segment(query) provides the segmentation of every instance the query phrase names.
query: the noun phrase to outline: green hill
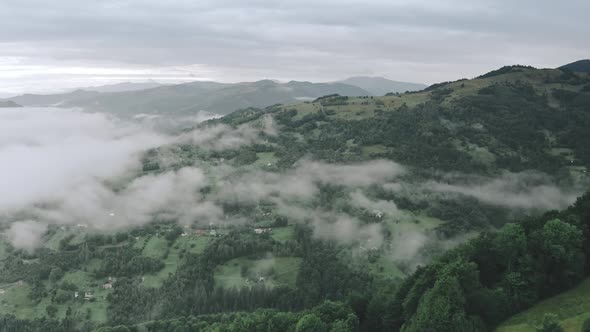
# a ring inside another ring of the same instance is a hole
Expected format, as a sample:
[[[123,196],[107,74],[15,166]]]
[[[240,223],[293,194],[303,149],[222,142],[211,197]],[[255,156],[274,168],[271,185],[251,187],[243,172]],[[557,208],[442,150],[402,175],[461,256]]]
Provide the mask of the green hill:
[[[340,95],[336,90],[359,91],[352,87],[293,82],[282,84],[270,81],[232,85],[204,82],[93,96],[85,102],[106,106],[127,105],[128,110],[113,108],[130,115],[140,111],[139,104],[151,105],[149,110],[168,114],[194,102],[230,106],[265,101],[267,94],[287,96],[291,102],[260,108],[246,108],[201,124],[185,133],[188,139],[145,152],[141,169],[134,177],[144,180],[195,165],[204,172],[206,185],[199,189],[199,204],[207,201],[223,211],[223,222],[179,227],[170,213],[146,225],[97,234],[80,227],[49,226],[40,249],[31,253],[11,247],[0,237],[0,286],[6,291],[0,295],[0,326],[61,332],[65,325],[87,330],[126,324],[134,330],[291,330],[314,321],[324,331],[458,331],[486,331],[513,315],[578,284],[587,274],[590,235],[588,226],[589,194],[567,207],[588,188],[590,160],[590,74],[509,65],[475,79],[435,84],[422,91],[377,97]],[[132,179],[116,184],[117,191],[124,192]],[[76,292],[94,294],[87,299],[74,296]],[[197,105],[185,111],[193,115]],[[516,316],[507,322],[520,324]]]
[[[339,83],[317,83],[292,81],[287,83],[279,83],[269,80],[231,84],[211,82],[195,82],[173,85],[139,85],[151,88],[142,89],[134,85],[123,85],[128,91],[111,92],[121,88],[120,84],[97,90],[102,92],[91,90],[77,90],[73,92],[50,95],[36,95],[28,94],[11,98],[13,100],[25,106],[41,106],[80,107],[90,111],[106,112],[125,117],[131,117],[143,114],[155,114],[169,117],[194,115],[201,111],[224,115],[243,107],[264,107],[279,103],[294,103],[300,100],[311,100],[324,95],[337,93],[342,95],[355,96],[367,95],[370,93],[355,86]]]
[[[225,84],[210,82],[196,82],[177,85],[163,86],[145,90],[115,93],[106,93],[90,98],[80,99],[66,103],[65,107],[81,107],[91,110],[108,112],[124,116],[131,116],[143,113],[170,116],[185,116],[204,111],[217,114],[227,114],[237,109],[245,107],[264,107],[279,103],[292,103],[300,99],[312,99],[326,94],[337,93],[345,95],[367,95],[366,91],[353,86],[342,84],[313,83],[305,82],[291,82],[283,84],[268,80],[249,83]]]
[[[584,59],[586,60],[582,60],[576,61],[572,63],[561,66],[560,69],[567,69],[576,72],[581,72],[590,73],[590,59]]]
[[[272,107],[265,110],[249,110],[235,113],[211,123],[221,122],[236,125],[260,118],[265,113],[272,113],[281,127],[279,144],[275,152],[279,159],[278,164],[288,166],[305,154],[321,160],[341,162],[379,158],[391,159],[403,164],[425,169],[429,168],[497,175],[498,170],[520,171],[528,169],[535,169],[552,174],[563,172],[582,177],[590,163],[588,122],[590,118],[586,110],[590,107],[590,74],[571,74],[560,70],[507,67],[498,72],[492,72],[485,77],[433,85],[424,91],[379,97],[357,97],[335,96],[307,102]]]
[[[565,332],[577,332],[581,331],[582,324],[586,319],[590,319],[590,279],[586,279],[577,286],[567,291],[538,303],[531,308],[520,313],[510,318],[497,328],[495,332],[536,332],[535,327],[539,325],[546,314],[556,314]]]

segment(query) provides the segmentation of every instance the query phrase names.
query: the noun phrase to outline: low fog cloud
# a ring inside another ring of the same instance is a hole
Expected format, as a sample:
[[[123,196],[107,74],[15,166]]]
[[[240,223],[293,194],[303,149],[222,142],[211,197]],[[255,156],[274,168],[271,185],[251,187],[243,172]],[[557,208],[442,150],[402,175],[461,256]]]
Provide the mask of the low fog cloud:
[[[60,195],[67,195],[77,188],[89,181],[99,181],[123,176],[138,165],[138,154],[146,149],[166,142],[166,138],[153,132],[146,131],[129,125],[122,125],[104,115],[96,114],[87,114],[73,111],[52,109],[35,110],[25,109],[16,111],[10,110],[0,112],[0,189],[0,212],[19,210]]]
[[[379,200],[371,200],[364,194],[360,190],[356,190],[350,194],[350,199],[351,205],[365,209],[370,212],[380,215],[395,216],[399,216],[401,213],[393,201]]]
[[[548,175],[537,172],[530,172],[513,173],[507,172],[496,178],[478,178],[472,179],[468,183],[460,179],[453,184],[452,179],[449,183],[433,182],[429,182],[425,184],[425,188],[434,192],[463,195],[473,197],[483,202],[495,205],[516,209],[542,210],[557,209],[562,209],[573,203],[577,197],[581,194],[581,190],[577,190],[572,188],[561,188],[555,184]]]
[[[18,221],[11,224],[6,234],[8,241],[17,249],[23,249],[31,252],[37,247],[40,242],[41,238],[47,229],[47,225],[30,220],[25,221]]]
[[[261,142],[261,133],[271,136],[276,136],[278,131],[274,123],[273,117],[267,114],[257,126],[249,123],[241,125],[236,128],[224,124],[206,125],[198,127],[190,132],[180,137],[179,140],[183,142],[187,141],[197,146],[202,149],[207,150],[219,151],[229,149],[235,149],[245,145]]]
[[[176,220],[181,223],[242,223],[244,218],[225,215],[222,206],[226,203],[250,204],[269,203],[274,206],[276,214],[288,217],[291,221],[309,224],[314,230],[314,236],[346,244],[357,244],[366,248],[379,248],[385,243],[384,230],[392,220],[408,222],[406,212],[400,210],[394,201],[374,198],[370,191],[373,186],[379,186],[411,200],[429,199],[429,195],[454,198],[473,197],[483,202],[515,209],[552,209],[563,208],[574,201],[580,192],[556,186],[547,175],[531,172],[505,173],[495,179],[455,174],[439,176],[442,180],[410,183],[401,176],[408,172],[403,166],[389,160],[376,160],[350,164],[333,164],[307,159],[300,160],[292,168],[279,173],[252,167],[235,167],[222,163],[212,167],[195,164],[177,169],[141,175],[141,157],[146,150],[165,145],[158,153],[174,156],[177,143],[190,143],[203,150],[219,151],[262,142],[269,136],[276,136],[279,130],[269,114],[255,123],[233,127],[222,124],[206,124],[179,136],[163,135],[149,126],[138,126],[102,115],[59,109],[26,109],[0,112],[0,216],[26,215],[38,221],[9,220],[7,238],[17,248],[32,250],[37,246],[48,224],[81,224],[93,228],[112,228],[141,225],[156,219]],[[390,252],[394,261],[417,263],[425,246],[441,242],[425,232],[392,225]],[[336,186],[344,191],[337,204],[352,206],[380,216],[378,222],[366,223],[344,212],[341,206],[316,207],[313,203],[324,185]]]
[[[280,174],[271,172],[259,171],[241,172],[227,168],[221,173],[219,194],[220,199],[247,202],[257,202],[272,197],[279,197],[285,199],[304,200],[311,199],[319,190],[319,185],[324,184],[352,187],[364,187],[385,182],[394,179],[405,172],[405,168],[395,162],[384,160],[378,160],[346,165],[336,164],[307,160],[300,160],[292,169]]]
[[[279,200],[276,201],[279,214],[289,217],[296,222],[307,223],[313,228],[314,236],[318,238],[334,241],[343,244],[359,244],[367,248],[378,248],[383,244],[384,238],[383,225],[379,223],[374,223],[364,224],[357,219],[349,215],[333,211],[327,211],[316,209],[312,209],[283,202]]]
[[[220,207],[211,202],[203,201],[199,190],[209,183],[201,170],[193,167],[187,167],[176,171],[171,171],[156,175],[149,175],[137,178],[120,191],[114,191],[110,188],[100,183],[88,183],[75,189],[66,195],[54,198],[55,203],[47,205],[43,208],[36,208],[35,213],[38,217],[54,223],[74,224],[79,223],[88,225],[95,228],[116,227],[145,224],[157,218],[177,220],[181,223],[189,224],[196,220],[205,221],[221,219],[223,213]]]

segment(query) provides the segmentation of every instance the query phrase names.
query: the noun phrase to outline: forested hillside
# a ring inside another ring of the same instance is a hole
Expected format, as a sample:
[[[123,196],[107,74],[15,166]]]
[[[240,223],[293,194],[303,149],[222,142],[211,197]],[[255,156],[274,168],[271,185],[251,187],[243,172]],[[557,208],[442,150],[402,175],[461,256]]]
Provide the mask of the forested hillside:
[[[588,170],[590,162],[590,75],[566,70],[510,66],[467,80],[437,84],[419,92],[353,97],[330,94],[310,101],[259,108],[246,108],[182,131],[177,137],[142,154],[138,170],[119,179],[101,182],[100,196],[114,208],[105,214],[51,224],[40,233],[37,248],[16,248],[8,239],[12,228],[0,229],[0,328],[9,331],[356,331],[491,331],[511,316],[581,282],[590,273],[590,202]],[[19,213],[18,218],[35,218],[41,210],[57,219],[65,213],[50,202]],[[86,202],[77,197],[70,206]]]

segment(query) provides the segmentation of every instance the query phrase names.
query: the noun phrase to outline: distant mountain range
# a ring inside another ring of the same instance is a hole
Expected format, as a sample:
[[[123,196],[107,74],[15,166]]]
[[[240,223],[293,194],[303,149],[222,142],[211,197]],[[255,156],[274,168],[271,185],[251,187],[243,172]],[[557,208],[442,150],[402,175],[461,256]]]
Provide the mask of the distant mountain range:
[[[7,108],[22,107],[22,105],[20,105],[11,100],[0,100],[0,108]]]
[[[425,89],[428,85],[413,83],[393,81],[382,77],[355,76],[338,82],[359,87],[367,91],[375,96],[382,96],[390,92],[397,93],[401,93],[409,91],[417,91]]]
[[[321,96],[332,94],[350,96],[383,95],[388,92],[395,92],[424,89],[425,85],[392,81],[377,77],[354,77],[342,82],[320,83],[293,81],[282,83],[270,80],[263,80],[255,82],[231,83],[203,82],[194,82],[172,85],[162,85],[156,82],[136,83],[125,83],[96,87],[85,88],[66,93],[46,95],[26,94],[10,98],[14,102],[26,106],[80,107],[90,111],[108,112],[122,116],[130,117],[140,114],[165,114],[171,116],[181,116],[203,111],[224,115],[239,109],[251,107],[264,107],[276,104],[287,104],[314,99]]]
[[[104,93],[109,92],[118,92],[135,91],[148,89],[163,86],[163,84],[151,80],[146,82],[124,82],[115,84],[96,86],[81,88],[78,90],[92,91]]]
[[[71,101],[97,96],[100,92],[81,90],[75,90],[75,91],[63,93],[43,95],[41,94],[25,94],[9,98],[7,99],[13,101],[21,105],[26,106],[62,106],[67,103]]]

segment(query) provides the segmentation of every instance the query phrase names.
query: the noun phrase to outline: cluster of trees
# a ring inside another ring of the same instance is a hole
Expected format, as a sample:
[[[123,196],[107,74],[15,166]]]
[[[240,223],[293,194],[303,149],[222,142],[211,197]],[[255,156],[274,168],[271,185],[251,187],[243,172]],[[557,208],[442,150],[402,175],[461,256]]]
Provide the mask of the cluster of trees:
[[[46,318],[31,320],[20,320],[13,316],[0,317],[0,327],[6,331],[43,331],[54,332],[85,331],[108,332],[120,332],[143,331],[148,332],[171,331],[244,331],[261,332],[274,331],[297,332],[349,332],[358,331],[359,325],[358,318],[347,304],[330,301],[326,301],[310,309],[298,312],[284,312],[271,309],[258,309],[251,312],[244,312],[191,316],[184,316],[168,319],[160,319],[134,324],[122,324],[98,328],[89,322],[80,323],[79,318],[68,314],[64,319]]]
[[[115,247],[106,249],[101,252],[99,256],[102,260],[102,264],[99,269],[95,272],[97,276],[130,276],[154,273],[164,268],[164,263],[161,259],[157,258],[143,256],[140,250],[127,246]]]
[[[526,219],[517,224],[508,224],[496,233],[485,233],[473,240],[447,253],[439,261],[419,269],[403,283],[388,305],[390,311],[384,319],[382,330],[393,331],[488,331],[509,316],[530,306],[542,299],[572,287],[588,274],[590,251],[590,194],[586,194],[573,206],[562,213],[552,212],[537,218]]]
[[[361,294],[370,288],[371,281],[366,273],[352,269],[338,258],[339,249],[335,244],[314,239],[310,228],[302,225],[296,226],[295,239],[284,243],[278,243],[266,234],[256,236],[250,232],[233,232],[210,243],[200,255],[186,254],[177,271],[168,278],[160,289],[146,289],[137,278],[123,278],[118,280],[108,298],[109,302],[108,313],[110,322],[114,324],[131,324],[157,318],[185,316],[238,311],[250,311],[260,308],[270,308],[280,310],[298,310],[315,305],[326,299],[343,301],[354,293]],[[263,254],[269,252],[279,255],[298,256],[302,258],[301,267],[296,280],[296,288],[280,287],[269,288],[261,285],[236,289],[227,289],[216,287],[213,276],[215,267],[233,258]]]

